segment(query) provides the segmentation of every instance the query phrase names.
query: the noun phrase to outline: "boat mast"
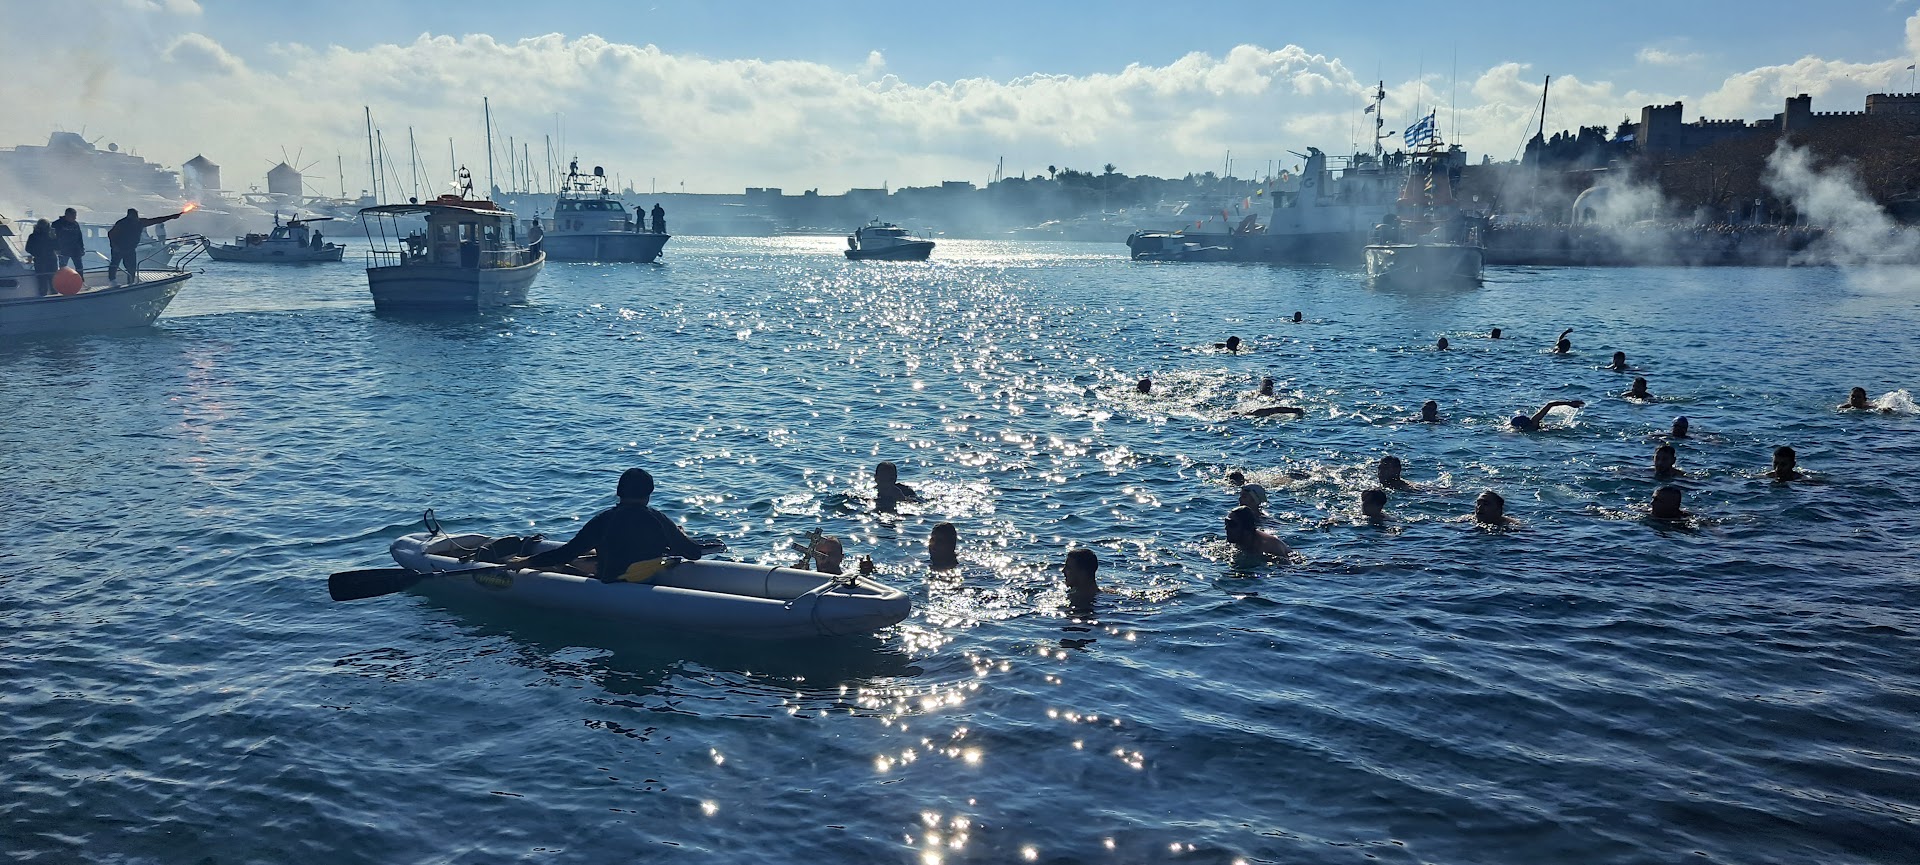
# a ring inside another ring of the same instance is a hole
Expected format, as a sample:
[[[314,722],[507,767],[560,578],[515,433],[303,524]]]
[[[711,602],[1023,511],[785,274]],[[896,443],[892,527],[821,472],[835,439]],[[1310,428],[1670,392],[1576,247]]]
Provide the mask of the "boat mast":
[[[413,192],[412,199],[417,202],[419,198],[419,177],[418,152],[413,127],[409,126],[410,178]]]
[[[371,122],[370,107],[363,106],[366,122],[370,187],[368,193],[373,196],[375,205],[382,203],[379,193],[378,178],[375,159],[373,127]]]
[[[490,110],[490,104],[488,98],[483,96],[483,113],[486,125],[486,143],[488,159],[488,170],[489,192],[487,197],[491,199],[493,189],[495,185],[494,174],[494,155],[492,149]]]
[[[1538,133],[1544,144],[1544,128],[1546,124],[1546,117],[1548,93],[1550,87],[1551,75],[1545,77],[1543,84],[1542,103],[1540,111],[1540,119]]]
[[[507,159],[509,171],[509,192],[517,192],[519,188],[518,171],[517,162],[514,157],[515,144],[513,136],[509,136],[509,145],[507,153]]]
[[[1383,105],[1386,94],[1384,90],[1384,80],[1380,79],[1373,99],[1376,130],[1373,149],[1376,165],[1383,155],[1384,149],[1381,143],[1384,133]]]
[[[340,198],[344,200],[346,198],[344,180],[344,167],[343,156],[338,151],[336,155],[337,169],[336,173],[339,180],[340,188]]]

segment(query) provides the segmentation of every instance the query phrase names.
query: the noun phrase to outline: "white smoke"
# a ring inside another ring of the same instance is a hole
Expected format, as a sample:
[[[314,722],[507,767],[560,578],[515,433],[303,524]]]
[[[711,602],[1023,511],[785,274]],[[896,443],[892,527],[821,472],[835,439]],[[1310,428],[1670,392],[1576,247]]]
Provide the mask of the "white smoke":
[[[1812,151],[1792,146],[1783,138],[1770,156],[1762,180],[1769,190],[1795,208],[1804,223],[1826,229],[1826,235],[1808,251],[1807,263],[1826,263],[1852,267],[1920,262],[1920,236],[1902,227],[1872,201],[1850,166],[1838,165],[1823,169],[1815,165]],[[1903,269],[1899,277],[1913,282],[1915,273]],[[1895,274],[1880,273],[1875,276],[1883,280]]]

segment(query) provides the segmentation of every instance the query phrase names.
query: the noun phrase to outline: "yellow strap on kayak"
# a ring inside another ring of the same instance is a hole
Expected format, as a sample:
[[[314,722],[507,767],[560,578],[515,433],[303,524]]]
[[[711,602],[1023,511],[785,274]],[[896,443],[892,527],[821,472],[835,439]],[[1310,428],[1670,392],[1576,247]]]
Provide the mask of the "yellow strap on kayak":
[[[679,563],[683,558],[676,556],[666,556],[633,563],[622,575],[620,579],[625,582],[640,583],[647,582],[662,571]]]

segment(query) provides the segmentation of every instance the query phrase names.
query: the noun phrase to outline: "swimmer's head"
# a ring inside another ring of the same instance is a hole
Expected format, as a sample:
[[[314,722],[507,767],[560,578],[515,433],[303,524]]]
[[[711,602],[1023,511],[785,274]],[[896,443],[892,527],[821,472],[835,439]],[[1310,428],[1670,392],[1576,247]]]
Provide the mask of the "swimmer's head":
[[[1641,397],[1648,396],[1648,385],[1647,380],[1643,377],[1636,377],[1633,382],[1628,393]]]
[[[1855,387],[1850,390],[1847,405],[1852,408],[1866,408],[1870,407],[1865,388],[1861,387]]]
[[[1152,385],[1150,378],[1143,377],[1137,382],[1136,389],[1137,393],[1145,394],[1150,393]]]
[[[1421,421],[1432,422],[1438,420],[1438,408],[1437,401],[1429,400],[1424,402],[1421,408]]]
[[[951,522],[940,522],[932,528],[927,543],[928,556],[935,561],[951,560],[957,556],[957,529]]]
[[[1491,490],[1486,490],[1475,499],[1473,515],[1476,521],[1485,524],[1499,524],[1505,521],[1504,509],[1505,505],[1503,497]]]
[[[1246,477],[1243,472],[1236,470],[1228,473],[1227,480],[1232,484],[1236,486],[1242,486],[1246,484]]]
[[[1387,491],[1380,488],[1372,488],[1363,491],[1360,497],[1362,514],[1370,519],[1381,519],[1385,517],[1384,510],[1387,500]]]
[[[1654,466],[1656,471],[1668,472],[1674,469],[1677,462],[1677,450],[1670,444],[1663,444],[1656,449],[1654,457]]]
[[[1772,458],[1772,473],[1777,477],[1785,478],[1795,472],[1797,464],[1797,454],[1791,446],[1782,446],[1775,449]]]
[[[1230,352],[1237,352],[1242,344],[1241,338],[1237,336],[1230,336],[1225,342],[1225,348]]]
[[[1268,493],[1264,486],[1256,483],[1242,485],[1238,495],[1239,505],[1257,508],[1268,501]]]
[[[896,465],[889,461],[878,463],[874,471],[875,483],[883,488],[898,483],[898,470]]]
[[[1568,338],[1562,337],[1556,343],[1554,351],[1557,353],[1569,353],[1571,344]]]
[[[1391,483],[1401,479],[1403,468],[1402,462],[1397,456],[1387,455],[1380,459],[1377,468],[1377,475],[1379,480],[1384,483]]]
[[[1437,340],[1436,347],[1439,350],[1448,350],[1450,345],[1448,339],[1443,336]]]
[[[1225,538],[1228,542],[1238,545],[1249,543],[1258,524],[1258,513],[1251,507],[1243,505],[1234,508],[1229,512],[1224,521]]]
[[[1677,418],[1672,422],[1671,432],[1672,436],[1678,438],[1684,438],[1688,437],[1690,423],[1688,417],[1682,416]]]
[[[1502,338],[1502,329],[1498,327],[1492,327],[1488,336],[1493,339],[1498,339]]]
[[[1656,490],[1651,500],[1651,516],[1660,519],[1678,519],[1684,517],[1684,513],[1682,509],[1682,493],[1679,488],[1671,486],[1663,486]]]
[[[1259,390],[1260,395],[1267,396],[1274,396],[1275,392],[1275,383],[1272,377],[1268,376],[1262,378]]]
[[[1303,321],[1303,315],[1301,311],[1296,311],[1291,318],[1294,323],[1299,323]]]
[[[844,546],[838,539],[832,536],[824,536],[812,545],[817,570],[826,573],[841,573],[844,561]]]
[[[1622,351],[1615,351],[1612,357],[1612,366],[1616,369],[1624,369],[1626,366],[1626,354]]]

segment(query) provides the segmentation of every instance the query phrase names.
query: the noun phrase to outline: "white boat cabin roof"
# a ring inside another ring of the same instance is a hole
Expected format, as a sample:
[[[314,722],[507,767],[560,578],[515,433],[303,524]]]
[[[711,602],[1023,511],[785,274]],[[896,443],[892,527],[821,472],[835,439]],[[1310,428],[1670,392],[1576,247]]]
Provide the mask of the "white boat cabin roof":
[[[555,203],[555,212],[615,212],[626,213],[626,208],[621,202],[611,199],[574,199],[562,198]]]

